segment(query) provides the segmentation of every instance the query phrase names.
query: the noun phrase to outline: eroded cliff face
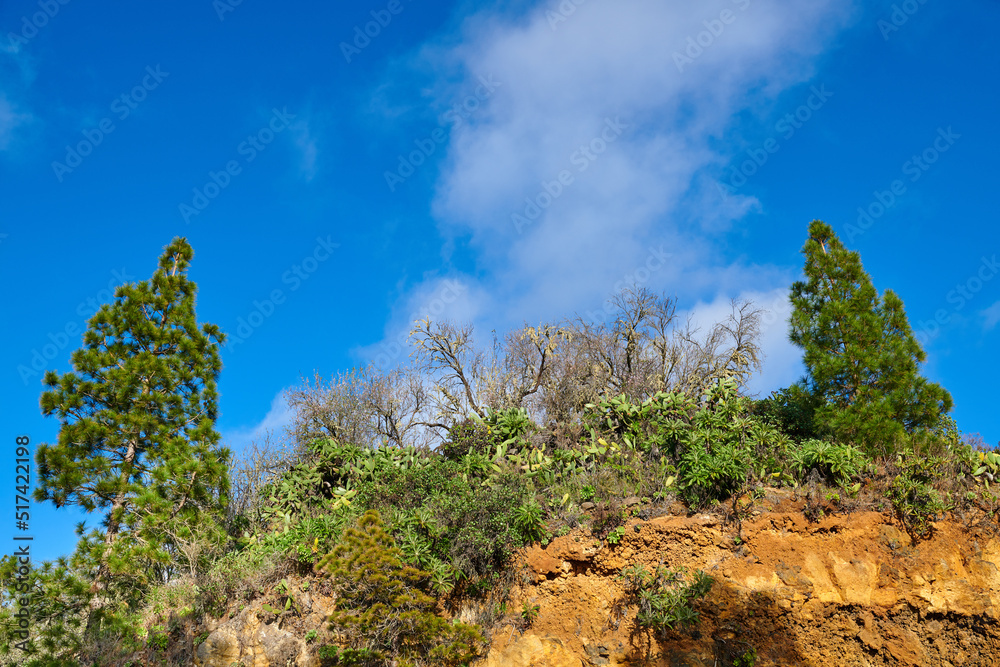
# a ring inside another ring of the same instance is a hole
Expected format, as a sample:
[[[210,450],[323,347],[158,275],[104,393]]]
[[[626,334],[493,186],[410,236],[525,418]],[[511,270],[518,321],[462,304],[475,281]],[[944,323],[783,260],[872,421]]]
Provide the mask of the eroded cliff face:
[[[757,653],[756,665],[972,667],[1000,665],[1000,542],[995,519],[973,528],[949,519],[935,523],[932,537],[914,542],[892,516],[871,512],[832,514],[810,523],[799,505],[773,492],[759,511],[739,525],[705,513],[629,521],[618,545],[603,544],[581,528],[527,552],[521,581],[508,608],[516,612],[524,601],[540,608],[531,628],[520,630],[514,613],[493,631],[491,648],[479,667],[570,667],[642,665],[725,667],[752,650]],[[238,661],[258,667],[320,664],[314,647],[303,640],[304,632],[321,627],[333,601],[316,590],[294,622],[261,612],[260,605],[252,604],[231,620],[214,622],[207,640],[193,651],[196,665],[227,667]],[[651,568],[660,565],[704,570],[716,580],[709,594],[696,605],[702,617],[695,628],[658,637],[635,626],[635,608],[622,605],[624,591],[618,577],[624,567],[641,564]]]
[[[914,543],[890,516],[872,512],[828,517],[810,523],[801,512],[764,512],[736,527],[708,515],[632,520],[618,546],[603,546],[580,532],[557,538],[545,548],[535,546],[526,557],[534,583],[519,588],[516,601],[540,605],[538,617],[522,635],[512,628],[496,632],[485,667],[618,665],[725,666],[754,649],[758,665],[794,665],[879,667],[893,665],[970,666],[1000,665],[1000,542],[987,527],[974,530],[946,520],[936,524],[933,537]],[[660,639],[635,627],[633,610],[616,607],[624,592],[616,577],[624,567],[639,564],[703,569],[717,580],[708,596],[698,604],[702,619],[692,633],[678,631]]]

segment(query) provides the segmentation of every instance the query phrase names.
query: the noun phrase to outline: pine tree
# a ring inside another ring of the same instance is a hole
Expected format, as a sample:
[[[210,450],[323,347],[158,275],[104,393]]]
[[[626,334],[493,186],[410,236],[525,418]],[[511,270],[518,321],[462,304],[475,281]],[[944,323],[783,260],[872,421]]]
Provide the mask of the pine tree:
[[[197,326],[195,311],[196,286],[186,275],[193,252],[185,238],[176,238],[166,247],[151,280],[118,287],[113,303],[102,306],[89,322],[82,347],[71,355],[72,373],[46,372],[41,403],[43,415],[59,417],[58,443],[39,446],[36,458],[39,485],[34,494],[38,501],[50,500],[58,507],[70,505],[104,513],[102,528],[82,538],[77,553],[94,567],[90,627],[102,615],[93,613],[115,602],[134,603],[154,578],[168,577],[179,568],[196,569],[200,549],[223,538],[219,518],[228,496],[228,450],[218,447],[216,380],[222,366],[217,348],[225,339],[216,325]]]
[[[926,355],[912,333],[901,299],[889,289],[880,298],[862,264],[858,253],[846,250],[830,226],[816,220],[809,227],[809,237],[802,251],[805,256],[805,281],[796,282],[790,290],[793,309],[790,340],[803,349],[809,387],[820,402],[816,417],[819,426],[827,428],[838,438],[859,444],[873,454],[892,453],[904,435],[939,427],[942,417],[953,408],[951,396],[944,388],[921,377],[919,367]]]
[[[317,562],[317,569],[330,575],[337,600],[329,620],[331,628],[346,645],[338,656],[338,664],[348,667],[415,667],[419,665],[438,665],[442,667],[456,667],[469,664],[477,655],[484,639],[478,626],[446,621],[435,614],[436,600],[426,592],[432,575],[404,564],[402,553],[384,527],[380,514],[370,509],[358,521],[357,527],[348,528],[336,549]]]

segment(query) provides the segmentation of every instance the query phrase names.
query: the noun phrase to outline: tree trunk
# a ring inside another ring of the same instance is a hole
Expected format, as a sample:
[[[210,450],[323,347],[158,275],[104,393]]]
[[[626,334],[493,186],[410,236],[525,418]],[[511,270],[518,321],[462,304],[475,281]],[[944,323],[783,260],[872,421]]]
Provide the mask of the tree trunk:
[[[104,549],[101,555],[98,569],[90,589],[91,597],[88,606],[87,635],[96,629],[97,612],[103,605],[104,600],[102,593],[107,589],[107,582],[110,577],[108,561],[108,552],[113,546],[119,534],[121,525],[120,514],[126,503],[126,494],[124,489],[128,482],[136,454],[136,443],[130,441],[123,463],[119,481],[119,491],[112,504],[106,532],[104,538]]]

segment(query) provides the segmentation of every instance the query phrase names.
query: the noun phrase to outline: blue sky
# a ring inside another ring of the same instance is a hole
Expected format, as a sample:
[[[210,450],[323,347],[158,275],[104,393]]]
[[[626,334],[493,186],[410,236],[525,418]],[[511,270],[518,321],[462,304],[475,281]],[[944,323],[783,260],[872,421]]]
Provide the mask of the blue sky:
[[[680,308],[702,322],[722,316],[731,297],[750,297],[774,313],[763,333],[769,360],[752,388],[763,392],[789,384],[800,376],[799,352],[786,342],[787,288],[802,271],[801,249],[809,220],[824,219],[858,252],[879,289],[898,291],[929,355],[924,372],[953,392],[960,429],[1000,441],[993,383],[1000,335],[1000,241],[993,197],[1000,144],[995,37],[1000,5],[992,0],[892,2],[721,0],[694,3],[630,0],[471,3],[399,0],[358,3],[190,1],[165,4],[127,3],[112,10],[73,0],[7,0],[0,5],[0,280],[7,285],[2,353],[3,452],[23,433],[35,444],[55,440],[58,424],[39,415],[40,368],[65,371],[88,318],[118,282],[149,278],[161,249],[176,235],[186,235],[197,252],[189,275],[199,284],[198,315],[234,337],[223,353],[220,431],[236,450],[267,428],[279,429],[287,420],[280,393],[316,371],[325,376],[371,360],[390,365],[406,357],[398,342],[416,315],[474,322],[481,333],[601,311],[606,298],[627,282],[676,295]],[[37,505],[31,511],[36,559],[71,551],[77,512]],[[13,485],[13,452],[2,479]],[[14,535],[12,515],[0,535]]]

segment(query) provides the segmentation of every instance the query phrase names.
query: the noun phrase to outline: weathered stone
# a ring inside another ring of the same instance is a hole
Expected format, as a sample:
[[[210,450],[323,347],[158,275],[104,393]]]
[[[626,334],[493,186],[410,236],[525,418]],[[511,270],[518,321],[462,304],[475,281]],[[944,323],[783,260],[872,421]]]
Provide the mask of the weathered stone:
[[[248,609],[235,618],[219,626],[196,649],[194,663],[197,667],[231,667],[234,663],[252,667],[314,667],[319,664],[318,659],[310,654],[303,640],[296,637],[288,631],[278,628],[276,624],[262,624],[256,613]]]
[[[901,665],[920,667],[926,664],[926,653],[916,633],[907,629],[893,628],[892,637],[886,640],[886,648]]]
[[[553,577],[558,576],[562,573],[562,560],[553,556],[537,544],[529,547],[525,555],[525,563],[535,576],[535,580],[538,581]]]
[[[501,651],[492,651],[486,660],[485,667],[583,667],[582,659],[566,648],[561,640],[553,638],[540,638],[533,634],[524,636]]]
[[[858,633],[858,638],[869,648],[878,651],[882,646],[882,639],[876,631],[865,628]]]

